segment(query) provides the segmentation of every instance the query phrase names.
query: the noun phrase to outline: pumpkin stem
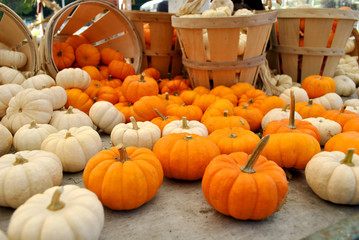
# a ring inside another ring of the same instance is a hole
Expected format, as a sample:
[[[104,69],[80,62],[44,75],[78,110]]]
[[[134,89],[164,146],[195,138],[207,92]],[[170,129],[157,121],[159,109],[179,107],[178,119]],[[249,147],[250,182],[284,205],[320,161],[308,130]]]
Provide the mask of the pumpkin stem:
[[[69,107],[66,112],[66,114],[73,114],[74,113],[73,110],[73,106],[69,106]]]
[[[292,90],[290,91],[291,97],[290,108],[290,112],[289,123],[287,127],[290,129],[296,129],[295,122],[295,98],[294,91]]]
[[[165,92],[165,100],[169,100],[169,93],[167,92]]]
[[[224,117],[228,117],[228,110],[225,110],[224,113]]]
[[[190,135],[186,135],[185,137],[184,135],[184,140],[188,141],[193,139],[194,138]]]
[[[117,148],[119,152],[119,156],[117,156],[115,157],[117,161],[119,161],[123,163],[131,159],[129,158],[127,153],[126,148],[123,144],[119,144],[115,146],[117,147],[115,148]]]
[[[65,136],[65,140],[66,139],[70,137],[72,137],[72,135],[70,131],[67,131]]]
[[[20,165],[24,164],[28,162],[28,160],[24,158],[19,154],[17,154],[16,157],[16,159],[14,163],[13,164],[14,166],[19,165]]]
[[[354,167],[355,165],[352,161],[355,150],[355,148],[348,148],[344,159],[340,161],[341,164],[345,164],[351,167]]]
[[[189,125],[188,127],[188,122],[186,117],[182,117],[182,129],[190,129]]]
[[[175,96],[179,96],[179,95],[178,91],[174,91],[176,92],[173,92],[174,97]]]
[[[132,116],[131,115],[130,119],[134,130],[139,130],[138,124],[137,123],[134,117]]]
[[[168,119],[169,118],[165,116],[159,112],[157,108],[154,109],[154,110],[162,119],[164,121]]]
[[[56,189],[52,196],[51,202],[50,203],[47,207],[48,210],[52,211],[56,211],[60,210],[65,207],[65,203],[61,202],[60,199],[61,195],[63,192],[63,187],[60,187]]]
[[[266,145],[269,139],[270,135],[271,134],[264,136],[257,145],[248,159],[246,163],[242,168],[241,166],[241,171],[245,172],[246,173],[255,173],[255,171],[253,168],[253,167],[255,164],[262,151]]]
[[[243,106],[243,109],[247,110],[248,108],[248,104],[246,102]]]
[[[345,103],[341,108],[339,112],[342,113],[344,113],[347,106]]]
[[[140,77],[138,81],[141,82],[146,82],[144,78],[146,76],[145,73],[142,72]]]
[[[252,99],[251,97],[248,101],[248,103],[252,104],[254,101],[253,97]]]
[[[62,56],[63,50],[61,50],[57,52],[57,56],[60,57]]]
[[[30,129],[37,128],[38,128],[38,127],[35,120],[32,120],[29,127]]]
[[[308,102],[307,106],[312,106],[313,104],[313,99],[309,99]]]
[[[286,112],[288,107],[291,105],[289,104],[285,104],[282,109],[282,111]]]
[[[239,136],[235,135],[232,131],[229,137],[232,138],[237,138]]]

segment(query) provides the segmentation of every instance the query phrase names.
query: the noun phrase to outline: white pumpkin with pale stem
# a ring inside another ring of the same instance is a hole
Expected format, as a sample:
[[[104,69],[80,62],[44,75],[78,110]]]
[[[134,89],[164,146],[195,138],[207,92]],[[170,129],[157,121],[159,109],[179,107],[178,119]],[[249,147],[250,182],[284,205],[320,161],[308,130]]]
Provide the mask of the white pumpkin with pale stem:
[[[80,68],[67,68],[58,72],[56,76],[56,82],[58,86],[62,86],[65,89],[74,88],[78,88],[84,91],[89,87],[91,82],[91,78],[89,74],[85,71]]]
[[[101,231],[104,225],[104,209],[101,203],[95,194],[89,190],[75,185],[66,185],[59,187],[52,187],[43,192],[32,197],[24,204],[14,211],[13,215],[11,216],[8,228],[8,235],[10,239],[28,240],[29,239],[74,240],[95,240],[99,239]]]
[[[3,66],[14,67],[18,69],[22,68],[27,62],[27,58],[25,54],[25,53],[18,51],[14,51],[10,50],[0,49],[0,66]]]
[[[353,112],[357,114],[359,114],[359,107],[350,106],[346,106],[345,110],[347,110]]]
[[[358,99],[352,98],[354,99],[348,99],[344,101],[344,105],[345,104],[348,106],[358,107],[359,109],[359,99]]]
[[[184,132],[192,134],[196,134],[205,137],[209,136],[208,135],[208,131],[205,125],[202,123],[198,121],[194,120],[188,121],[186,117],[183,117],[182,120],[176,120],[169,123],[163,128],[162,135],[163,136],[173,133],[180,133]]]
[[[36,75],[25,80],[21,85],[22,86],[25,88],[34,88],[40,90],[44,88],[48,88],[56,85],[56,83],[54,79],[50,76],[46,74],[38,74],[40,75]]]
[[[278,74],[280,75],[276,75],[270,79],[270,83],[274,86],[275,86],[278,91],[282,93],[285,90],[292,87],[292,79],[289,75],[281,74],[282,75]]]
[[[53,110],[57,110],[65,106],[65,105],[67,101],[67,95],[66,91],[63,87],[59,86],[51,86],[53,87],[45,88],[44,88],[40,90],[48,96],[53,106]]]
[[[354,154],[355,148],[349,148],[346,154],[339,151],[334,151],[330,152],[324,151],[317,154],[307,163],[305,170],[306,179],[308,184],[314,192],[316,194],[323,199],[338,204],[345,204],[354,205],[359,204],[359,155]]]
[[[161,136],[161,132],[160,128],[156,125],[149,121],[141,122],[136,122],[135,118],[131,116],[130,118],[131,122],[126,124],[127,123],[121,123],[116,125],[113,129],[110,135],[110,138],[113,146],[117,146],[118,144],[122,144],[127,147],[130,146],[143,147],[147,148],[152,149],[155,143],[159,140]]]
[[[125,121],[125,117],[122,112],[121,112],[109,102],[105,101],[98,101],[100,102],[95,102],[91,107],[89,112],[89,116],[95,125],[102,129],[105,133],[110,134],[112,130],[117,124],[126,122]]]
[[[302,120],[307,121],[311,123],[317,128],[320,135],[320,146],[324,146],[327,141],[334,136],[342,132],[342,128],[340,124],[332,120],[326,119],[322,117],[319,117],[315,118],[306,118]]]
[[[336,84],[335,92],[339,95],[341,96],[345,96],[346,97],[351,95],[355,92],[356,88],[356,86],[352,79],[351,79],[345,75],[334,76],[333,78]]]
[[[25,78],[21,72],[15,69],[8,67],[0,67],[0,84],[8,84],[12,83],[13,84],[17,84],[21,85],[26,79]]]
[[[7,110],[6,109],[7,124],[5,124],[13,134],[21,127],[26,124],[30,123],[34,120],[38,123],[49,123],[53,112],[52,104],[48,98],[48,96],[39,90],[30,88],[21,91],[14,96],[14,97],[10,99]]]
[[[290,93],[292,89],[294,92],[296,104],[298,102],[308,102],[309,98],[307,92],[302,88],[297,87],[293,86],[293,87],[288,88],[283,91],[279,96],[282,99],[288,104],[290,103]]]
[[[16,132],[14,136],[13,143],[15,151],[34,150],[40,150],[43,140],[47,138],[47,136],[58,131],[56,128],[49,124],[38,124],[34,121],[33,121],[29,124],[27,124],[23,126]]]
[[[340,109],[343,105],[343,101],[341,97],[336,93],[328,93],[320,97],[316,98],[313,99],[313,103],[315,103],[323,105],[326,109],[327,110],[336,110]]]
[[[62,170],[62,166],[59,158],[54,154],[50,152],[38,150],[34,150],[32,151],[20,151],[14,154],[7,154],[0,157],[0,206],[16,208],[25,202],[29,198],[37,193],[41,193],[47,189],[54,186],[60,185],[63,177]]]
[[[6,114],[6,110],[8,107],[9,102],[11,98],[24,89],[21,85],[15,84],[7,84],[3,85],[0,85],[0,118],[4,116]]]
[[[65,129],[49,135],[41,144],[41,149],[47,151],[54,153],[60,158],[64,171],[69,172],[78,172],[83,170],[88,160],[100,151],[103,147],[101,138],[98,132],[92,128],[88,126],[83,126],[81,127],[73,127],[68,130]]]
[[[64,110],[58,110],[54,111],[52,117],[50,121],[50,124],[59,130],[68,129],[75,127],[88,126],[94,129],[94,125],[91,119],[87,114],[80,110],[72,107],[73,106],[69,106],[69,108]]]
[[[13,137],[11,133],[4,125],[0,124],[0,156],[1,156],[8,153],[10,150],[12,146],[13,142]]]

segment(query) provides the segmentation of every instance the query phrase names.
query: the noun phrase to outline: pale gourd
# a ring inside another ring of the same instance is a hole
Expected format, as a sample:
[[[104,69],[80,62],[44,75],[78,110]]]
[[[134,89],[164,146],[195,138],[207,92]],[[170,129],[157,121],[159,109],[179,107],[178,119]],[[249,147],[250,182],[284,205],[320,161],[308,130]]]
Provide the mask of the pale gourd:
[[[322,117],[319,117],[315,118],[306,118],[302,120],[307,121],[311,123],[317,128],[320,135],[320,146],[324,146],[327,141],[334,136],[342,132],[342,128],[340,124],[332,120],[326,119]]]
[[[305,170],[305,176],[308,184],[315,194],[325,200],[338,204],[343,204],[354,205],[359,204],[359,181],[358,177],[359,171],[359,155],[354,154],[355,148],[349,148],[346,153],[335,151],[330,152],[324,151],[317,154],[307,163]]]
[[[357,61],[358,57],[358,56],[343,55],[340,59],[335,71],[334,76],[343,75],[345,75],[352,79],[357,86],[359,85],[359,66]]]
[[[7,154],[0,157],[0,206],[16,208],[25,202],[29,198],[37,193],[41,193],[47,189],[54,186],[60,185],[63,177],[61,163],[58,157],[54,154],[50,152],[38,150],[31,151],[20,151],[13,154]]]
[[[30,123],[34,120],[38,123],[49,123],[53,112],[52,104],[48,98],[48,96],[39,90],[28,88],[30,89],[25,89],[16,94],[13,98],[10,99],[6,113],[7,120],[8,125],[5,124],[13,134],[21,127],[26,124]]]
[[[52,187],[43,192],[32,197],[24,204],[14,211],[13,215],[11,216],[8,228],[8,233],[9,239],[13,239],[26,240],[31,239],[64,240],[76,239],[77,240],[96,240],[100,238],[100,234],[104,224],[104,209],[101,203],[95,194],[89,190],[75,185],[67,185],[59,187]]]
[[[326,109],[327,110],[336,110],[340,109],[343,105],[343,101],[341,97],[336,93],[328,93],[320,97],[316,98],[313,99],[313,103],[315,103],[323,105]]]
[[[129,146],[144,147],[150,149],[152,149],[155,143],[159,140],[161,136],[161,132],[160,128],[156,125],[149,121],[141,122],[136,122],[135,118],[131,116],[130,118],[131,122],[129,123],[121,123],[116,125],[113,129],[110,135],[110,138],[113,146],[120,144],[122,144],[127,147]]]
[[[208,131],[205,125],[202,123],[198,121],[194,120],[188,121],[186,117],[183,117],[182,120],[175,120],[169,123],[163,128],[162,135],[163,136],[173,133],[182,133],[184,132],[192,134],[196,134],[200,136],[207,137],[208,135]]]
[[[345,48],[345,53],[347,54],[352,52],[355,48],[355,42],[353,38],[349,38],[346,43]]]
[[[33,120],[30,124],[26,124],[19,129],[15,134],[13,139],[13,143],[15,151],[34,150],[39,150],[41,149],[41,145],[44,139],[46,139],[48,135],[58,132],[56,128],[49,124],[38,124],[34,121]]]
[[[120,123],[124,123],[126,119],[122,112],[121,112],[109,102],[105,101],[98,101],[92,105],[89,112],[89,116],[94,124],[104,131],[105,133],[110,134],[112,130],[116,125]]]
[[[292,79],[289,75],[283,74],[279,74],[277,75],[276,75],[270,79],[270,83],[274,86],[275,86],[278,91],[282,93],[283,91],[292,87]]]
[[[41,89],[41,91],[47,95],[52,104],[53,108],[53,110],[57,110],[60,109],[65,106],[65,105],[67,101],[67,95],[66,91],[63,87],[59,86],[51,86],[53,87],[45,88]]]
[[[94,128],[94,125],[91,119],[87,114],[80,110],[71,106],[70,105],[68,109],[54,111],[51,119],[49,123],[49,124],[56,128],[58,130],[69,129],[73,127],[90,126],[88,127]]]
[[[239,9],[235,11],[234,16],[243,16],[251,15],[255,14],[251,11],[245,8],[241,8],[243,9]]]
[[[345,110],[353,112],[357,114],[359,114],[359,107],[353,106],[346,106]]]
[[[40,75],[36,75],[25,80],[21,85],[25,88],[34,88],[40,90],[44,88],[48,88],[56,85],[56,83],[54,79],[50,76],[46,74],[38,74]]]
[[[7,84],[3,85],[0,85],[0,118],[4,116],[5,116],[8,105],[11,98],[24,89],[21,85],[15,84]]]
[[[304,89],[297,87],[291,87],[286,89],[278,96],[282,99],[288,104],[290,103],[290,94],[291,90],[293,90],[295,98],[295,102],[308,102],[309,98],[307,93]]]
[[[286,104],[283,108],[275,108],[266,113],[262,119],[261,125],[262,129],[265,129],[268,123],[272,121],[284,119],[289,119],[290,115],[290,110],[288,110],[288,106],[290,105]],[[294,118],[297,119],[302,120],[302,119],[301,115],[297,112],[295,112]]]
[[[214,9],[210,9],[206,10],[202,13],[202,17],[207,17],[211,18],[220,17],[226,17],[231,16],[232,11],[231,11],[229,7],[221,7]]]
[[[84,91],[89,87],[91,82],[91,78],[89,74],[85,71],[80,68],[67,68],[58,72],[56,76],[56,82],[58,86],[62,86],[65,89],[76,88],[80,89]]]
[[[353,80],[348,77],[345,75],[340,75],[333,77],[334,81],[335,81],[336,85],[335,91],[338,95],[346,97],[351,96],[356,90],[356,86]]]
[[[8,153],[10,150],[12,146],[13,142],[13,137],[10,131],[2,124],[0,124],[0,156],[1,156]]]
[[[64,172],[78,172],[83,170],[88,160],[100,151],[102,150],[103,146],[101,138],[98,132],[92,128],[88,126],[83,126],[81,127],[73,127],[68,130],[65,129],[49,135],[41,144],[41,149],[47,151],[54,153],[58,156],[61,161],[63,168]]]
[[[348,106],[359,107],[359,99],[353,98],[352,99],[348,99],[344,101],[344,104]]]
[[[247,34],[243,33],[240,33],[239,40],[238,51],[238,55],[243,55],[246,48],[247,40]]]
[[[232,1],[230,0],[213,0],[210,5],[210,9],[217,9],[222,7],[226,7],[228,8],[230,12],[229,16],[232,15],[233,9],[234,9],[234,5]]]
[[[4,66],[13,67],[17,69],[19,69],[23,67],[27,62],[27,58],[25,54],[25,53],[18,51],[14,51],[10,50],[0,49],[0,66]]]
[[[20,84],[20,85],[26,80],[23,74],[19,71],[15,69],[8,67],[2,66],[4,67],[0,67],[0,84],[7,84],[11,83],[16,84]]]

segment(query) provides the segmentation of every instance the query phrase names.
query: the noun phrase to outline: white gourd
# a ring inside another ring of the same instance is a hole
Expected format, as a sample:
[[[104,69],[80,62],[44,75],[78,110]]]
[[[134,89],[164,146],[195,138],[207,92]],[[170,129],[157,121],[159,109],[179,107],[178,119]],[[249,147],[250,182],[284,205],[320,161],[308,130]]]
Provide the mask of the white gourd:
[[[2,124],[0,124],[0,156],[1,156],[8,153],[10,150],[12,146],[13,142],[13,137],[10,131]]]
[[[182,120],[175,120],[169,123],[163,128],[162,135],[163,136],[173,133],[180,133],[184,132],[192,134],[196,134],[205,137],[209,136],[208,135],[208,131],[205,125],[202,123],[198,121],[194,120],[188,121],[186,117],[183,117]]]
[[[240,33],[239,39],[238,54],[239,55],[243,55],[246,48],[247,40],[247,34],[244,33]]]
[[[4,116],[5,116],[8,105],[11,98],[24,89],[21,85],[15,84],[7,84],[3,85],[0,85],[0,118]]]
[[[3,66],[4,67],[0,67],[0,84],[9,84],[11,83],[16,84],[20,84],[20,85],[26,80],[22,73],[19,71],[15,69],[9,67]]]
[[[213,0],[210,5],[210,9],[217,9],[223,7],[227,7],[230,11],[230,15],[228,16],[232,15],[233,9],[234,9],[234,5],[232,1],[230,0]]]
[[[348,99],[344,101],[344,105],[345,104],[348,106],[358,107],[359,109],[359,99],[354,98],[352,99]]]
[[[94,125],[91,119],[87,114],[80,110],[72,107],[70,105],[68,109],[54,111],[52,117],[50,121],[50,124],[58,130],[69,129],[73,127],[90,126],[88,127],[94,128]]]
[[[80,90],[84,91],[89,87],[91,82],[91,78],[89,74],[85,71],[80,68],[67,68],[58,72],[56,76],[56,82],[58,86],[62,86],[64,89],[77,88],[82,89]]]
[[[302,120],[307,121],[311,123],[317,128],[320,135],[320,146],[324,146],[327,141],[334,136],[342,132],[342,128],[340,124],[332,120],[326,119],[322,117],[319,117],[315,118],[306,118]]]
[[[52,104],[53,108],[53,110],[57,110],[60,109],[65,106],[65,105],[67,101],[67,95],[66,91],[63,87],[59,86],[51,86],[53,87],[45,88],[41,89],[41,91],[47,95]]]
[[[296,104],[298,102],[308,102],[309,98],[307,93],[304,89],[297,87],[293,87],[295,86],[288,88],[283,91],[279,96],[282,99],[288,104],[290,103],[290,93],[292,89],[294,92],[295,100]]]
[[[347,54],[352,52],[355,48],[355,42],[353,38],[349,38],[346,43],[345,48],[345,53]]]
[[[288,105],[287,105],[282,108],[275,108],[266,113],[262,119],[261,126],[263,130],[265,129],[268,123],[275,120],[288,119],[289,119],[290,115],[290,111],[288,109],[287,111]],[[302,120],[302,119],[301,115],[297,112],[295,110],[295,116],[294,114],[295,119],[297,119]]]
[[[25,54],[23,52],[17,51],[8,50],[0,49],[0,66],[3,66],[14,67],[17,69],[19,69],[23,67],[27,62],[27,58]]]
[[[237,9],[239,10],[235,11],[234,16],[244,16],[251,15],[255,14],[251,11],[245,8],[241,9]]]
[[[34,88],[40,90],[44,88],[48,88],[56,85],[56,83],[54,79],[50,76],[46,74],[38,74],[40,75],[36,75],[25,80],[21,85],[25,88]]]
[[[340,109],[343,105],[343,101],[341,97],[336,93],[328,93],[320,97],[316,98],[313,99],[313,103],[315,103],[323,105],[326,109],[327,110],[336,110]]]
[[[287,89],[292,87],[292,79],[289,75],[283,74],[279,74],[277,75],[276,75],[270,79],[270,83],[274,86],[275,86],[278,91],[283,92]]]

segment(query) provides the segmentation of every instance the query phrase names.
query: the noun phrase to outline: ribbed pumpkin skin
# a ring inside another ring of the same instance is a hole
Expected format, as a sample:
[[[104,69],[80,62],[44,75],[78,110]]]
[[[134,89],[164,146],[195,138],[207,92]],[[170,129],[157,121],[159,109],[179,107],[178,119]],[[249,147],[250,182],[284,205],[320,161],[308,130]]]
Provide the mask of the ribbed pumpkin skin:
[[[347,149],[350,148],[355,148],[355,154],[359,154],[359,133],[354,131],[346,131],[348,132],[343,132],[338,134],[334,136],[330,139],[327,142],[324,147],[324,151],[340,151],[346,153]]]
[[[56,66],[58,69],[59,70],[70,67],[74,62],[75,60],[75,54],[74,50],[69,44],[62,42],[54,42],[53,47],[53,51],[52,55]]]
[[[124,96],[129,102],[133,103],[139,100],[141,97],[148,96],[158,95],[159,91],[158,85],[156,81],[153,78],[145,76],[139,75],[129,75],[131,76],[127,76],[123,82],[122,87],[122,91]]]
[[[313,75],[306,77],[302,82],[302,87],[308,94],[309,98],[315,98],[320,97],[328,93],[335,92],[336,85],[334,79],[328,77],[317,75]]]
[[[89,95],[79,89],[75,88],[71,88],[73,89],[68,89],[66,90],[67,96],[67,101],[65,105],[66,109],[67,108],[70,106],[74,106],[73,107],[78,109],[88,114],[91,107],[94,103],[94,102],[89,96]]]
[[[274,161],[269,161],[264,157],[260,155],[254,167],[255,173],[250,174],[241,171],[241,167],[244,166],[250,155],[243,152],[236,152],[228,155],[220,155],[213,159],[207,167],[202,180],[202,188],[203,194],[208,203],[213,206],[216,210],[225,215],[229,215],[237,219],[244,220],[250,219],[257,220],[266,218],[276,211],[277,207],[282,201],[286,195],[288,190],[288,183],[284,171]]]
[[[94,192],[105,206],[115,210],[128,210],[137,208],[149,201],[154,197],[161,185],[163,180],[163,172],[161,164],[151,150],[145,148],[127,147],[126,149],[130,160],[123,163],[117,160],[120,156],[119,150],[115,147],[107,150],[103,150],[89,160],[85,168],[83,175],[83,180],[85,187]]]
[[[185,180],[197,180],[201,178],[209,162],[215,157],[220,154],[218,147],[211,141],[204,137],[195,134],[181,133],[172,133],[161,138],[156,143],[153,149],[153,151],[160,161],[163,167],[164,175],[169,178]],[[189,136],[193,139],[186,140],[186,136]]]

